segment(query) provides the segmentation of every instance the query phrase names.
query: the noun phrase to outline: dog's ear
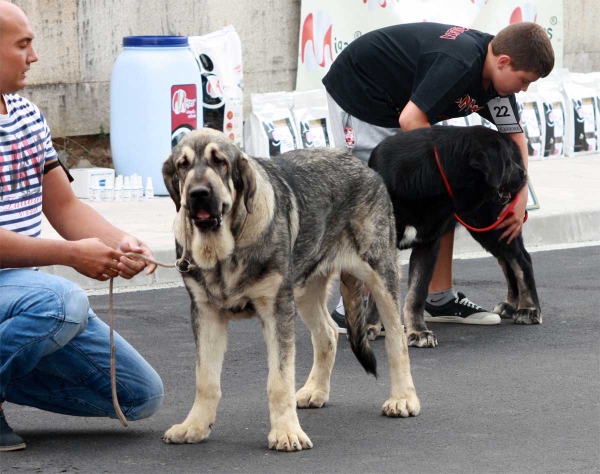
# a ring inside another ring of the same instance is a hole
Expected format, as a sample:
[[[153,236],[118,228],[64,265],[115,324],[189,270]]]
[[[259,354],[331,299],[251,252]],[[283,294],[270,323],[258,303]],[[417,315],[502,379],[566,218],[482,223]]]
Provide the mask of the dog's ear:
[[[490,150],[475,152],[470,158],[470,164],[471,168],[480,172],[488,185],[496,189],[500,187],[504,173],[504,161],[498,152],[490,149]]]
[[[169,156],[164,163],[162,169],[163,179],[168,191],[170,196],[174,202],[176,207],[177,213],[181,206],[181,199],[179,187],[179,179],[175,165],[173,161],[173,155],[169,155]]]
[[[248,157],[245,153],[240,153],[237,162],[237,168],[242,187],[241,185],[238,190],[243,192],[245,206],[248,213],[253,213],[253,208],[254,196],[256,192],[256,181],[255,172],[252,166],[249,162]]]

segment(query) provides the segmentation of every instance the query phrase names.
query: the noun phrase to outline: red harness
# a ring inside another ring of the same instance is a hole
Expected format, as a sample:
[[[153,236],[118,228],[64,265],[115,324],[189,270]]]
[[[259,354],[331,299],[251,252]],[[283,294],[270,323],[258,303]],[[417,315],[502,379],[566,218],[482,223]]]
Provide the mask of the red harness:
[[[486,232],[494,229],[510,215],[514,213],[513,209],[516,204],[518,195],[510,203],[504,212],[497,220],[494,224],[484,228],[476,228],[469,225],[462,220],[455,212],[454,216],[456,220],[469,230],[475,232]],[[449,195],[453,199],[453,192],[442,167],[438,152],[436,147],[434,147],[435,158],[441,175]],[[528,214],[526,210],[523,223],[527,222]]]

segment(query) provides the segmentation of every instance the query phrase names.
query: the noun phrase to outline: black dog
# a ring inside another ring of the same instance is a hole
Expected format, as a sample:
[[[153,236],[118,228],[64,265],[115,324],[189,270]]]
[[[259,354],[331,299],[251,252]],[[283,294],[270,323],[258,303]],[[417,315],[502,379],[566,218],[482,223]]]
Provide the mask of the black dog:
[[[454,213],[474,228],[485,228],[494,223],[504,207],[526,184],[527,178],[519,148],[511,138],[482,126],[470,127],[437,126],[401,133],[386,139],[373,150],[368,166],[380,172],[393,201],[399,249],[412,248],[409,267],[408,290],[404,307],[404,317],[410,345],[421,347],[436,347],[437,338],[427,327],[424,320],[424,304],[439,249],[440,237],[457,225]],[[537,294],[531,259],[520,235],[507,245],[505,240],[498,240],[503,230],[493,230],[481,233],[469,231],[474,238],[498,260],[507,280],[508,292],[506,300],[495,307],[494,312],[504,317],[512,317],[516,324],[538,324],[542,322],[541,310]],[[453,197],[449,193],[435,158],[434,146],[437,151],[441,167],[447,178]],[[376,312],[371,312],[371,317],[376,319]],[[376,322],[373,330],[378,331]]]

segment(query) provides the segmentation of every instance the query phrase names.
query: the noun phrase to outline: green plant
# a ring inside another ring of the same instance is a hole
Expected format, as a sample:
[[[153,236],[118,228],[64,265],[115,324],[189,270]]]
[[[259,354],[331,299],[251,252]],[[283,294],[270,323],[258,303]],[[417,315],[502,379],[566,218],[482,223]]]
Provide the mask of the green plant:
[[[108,136],[108,135],[105,131],[103,123],[101,123],[99,128],[100,132],[99,133],[98,138],[102,139]]]

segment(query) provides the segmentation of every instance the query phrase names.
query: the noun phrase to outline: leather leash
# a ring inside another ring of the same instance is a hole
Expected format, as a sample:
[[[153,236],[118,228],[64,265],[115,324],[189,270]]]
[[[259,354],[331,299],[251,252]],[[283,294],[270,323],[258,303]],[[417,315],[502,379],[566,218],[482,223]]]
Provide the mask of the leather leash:
[[[510,215],[514,213],[513,209],[517,201],[518,195],[516,195],[502,214],[496,221],[494,224],[484,228],[476,228],[471,226],[466,223],[454,212],[454,216],[458,222],[471,231],[481,233],[490,231],[494,229]],[[439,170],[449,195],[453,199],[453,193],[451,187],[443,169],[439,156],[437,148],[434,145],[434,152],[437,164]],[[529,212],[525,211],[523,223],[527,222]]]
[[[119,420],[124,427],[128,426],[127,420],[122,411],[119,404],[118,399],[116,381],[116,358],[117,350],[114,344],[114,307],[113,284],[114,277],[110,277],[109,296],[110,331],[110,365],[111,387],[113,407]],[[138,258],[165,268],[176,268],[181,273],[186,273],[196,267],[187,260],[182,258],[177,260],[174,264],[166,264],[137,253],[130,252],[125,254],[127,257]],[[185,262],[187,264],[185,269],[181,269],[180,264]]]

